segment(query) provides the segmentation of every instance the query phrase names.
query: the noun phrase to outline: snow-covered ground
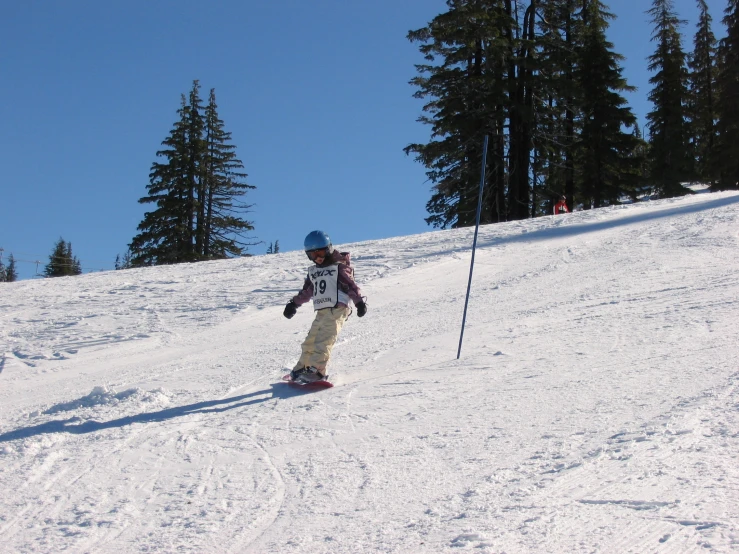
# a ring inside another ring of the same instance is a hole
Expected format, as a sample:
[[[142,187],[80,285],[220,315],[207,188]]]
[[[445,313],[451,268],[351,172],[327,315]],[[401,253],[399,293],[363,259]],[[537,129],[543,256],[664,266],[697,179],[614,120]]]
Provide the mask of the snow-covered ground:
[[[1,285],[0,300],[0,552],[50,552],[337,553],[440,553],[738,552],[739,543],[739,194],[721,193],[603,209],[481,228],[462,356],[456,359],[469,267],[472,228],[346,245],[370,308],[366,318],[351,317],[341,335],[330,366],[335,388],[306,393],[279,382],[294,361],[313,314],[305,305],[291,321],[281,317],[284,304],[300,287],[308,263],[302,251],[219,262],[103,273]],[[341,230],[325,228],[337,239]]]

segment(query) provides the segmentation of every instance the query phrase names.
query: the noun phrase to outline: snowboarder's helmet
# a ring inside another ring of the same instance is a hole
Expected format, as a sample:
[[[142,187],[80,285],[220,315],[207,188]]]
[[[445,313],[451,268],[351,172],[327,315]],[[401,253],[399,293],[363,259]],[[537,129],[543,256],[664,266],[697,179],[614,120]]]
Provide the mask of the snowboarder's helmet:
[[[333,248],[329,236],[322,231],[316,230],[307,235],[304,241],[304,248],[306,252],[308,252],[322,249],[326,249],[329,254],[333,253]]]

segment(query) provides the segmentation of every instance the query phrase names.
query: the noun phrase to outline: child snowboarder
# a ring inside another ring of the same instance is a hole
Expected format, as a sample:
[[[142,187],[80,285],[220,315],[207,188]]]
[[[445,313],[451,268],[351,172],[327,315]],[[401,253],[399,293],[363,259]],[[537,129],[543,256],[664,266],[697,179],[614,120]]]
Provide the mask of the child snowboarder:
[[[285,307],[283,314],[288,320],[296,314],[297,308],[312,298],[316,315],[308,334],[302,345],[302,355],[290,374],[292,380],[300,384],[312,383],[326,378],[326,367],[339,332],[352,311],[350,305],[352,301],[356,307],[358,317],[363,317],[367,311],[367,305],[353,277],[353,269],[350,264],[350,253],[335,251],[327,234],[317,230],[307,234],[304,243],[305,251],[308,257],[316,265],[310,268],[302,289]]]

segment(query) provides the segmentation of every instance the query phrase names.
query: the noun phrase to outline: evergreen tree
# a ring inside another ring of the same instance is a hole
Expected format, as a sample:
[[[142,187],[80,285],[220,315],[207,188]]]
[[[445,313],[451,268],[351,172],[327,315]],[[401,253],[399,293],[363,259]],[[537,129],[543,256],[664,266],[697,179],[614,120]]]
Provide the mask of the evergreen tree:
[[[267,254],[275,254],[279,253],[280,250],[279,245],[279,241],[275,241],[274,244],[270,242],[267,252]]]
[[[579,89],[575,78],[578,46],[582,40],[582,10],[577,10],[576,0],[550,0],[544,3],[539,21],[540,33],[540,58],[542,95],[537,106],[537,123],[534,141],[537,159],[541,159],[543,183],[541,197],[539,201],[539,214],[552,214],[553,200],[565,195],[570,204],[574,204],[575,186],[575,152],[578,139],[576,131],[576,119],[579,115]]]
[[[189,96],[189,103],[187,109],[187,146],[188,150],[186,175],[188,196],[187,197],[187,261],[195,261],[203,258],[203,245],[201,228],[204,220],[202,215],[205,209],[205,199],[207,192],[207,160],[206,141],[204,136],[205,130],[205,121],[203,115],[204,107],[199,93],[200,89],[199,81],[195,80]]]
[[[178,113],[180,118],[173,128],[168,138],[163,141],[164,149],[157,152],[156,156],[166,158],[166,163],[153,162],[148,187],[148,195],[138,201],[143,204],[152,203],[156,204],[156,209],[145,213],[144,220],[138,225],[139,234],[134,237],[128,249],[132,252],[132,264],[137,266],[169,264],[187,261],[188,242],[187,216],[188,186],[187,177],[189,149],[187,143],[187,123],[189,108],[183,95]]]
[[[18,277],[15,259],[12,253],[11,253],[8,260],[8,264],[5,269],[5,282],[12,282],[17,281]]]
[[[67,242],[67,259],[72,260],[72,275],[80,275],[82,272],[81,263],[77,257],[73,255],[71,242]]]
[[[609,20],[613,18],[600,0],[590,0],[583,9],[584,28],[582,45],[580,49],[576,79],[580,92],[581,125],[580,144],[578,151],[578,177],[581,200],[586,208],[618,203],[624,194],[635,198],[639,177],[639,163],[636,155],[639,142],[633,134],[624,132],[624,128],[633,128],[637,121],[621,92],[634,90],[622,76],[622,69],[619,62],[624,58],[612,51],[613,45],[605,38]]]
[[[128,250],[124,255],[121,261],[121,269],[129,269],[133,267],[132,259],[132,255],[130,250]]]
[[[426,114],[418,120],[431,126],[432,140],[426,144],[411,144],[404,150],[426,166],[429,179],[434,185],[432,199],[427,203],[428,223],[436,227],[459,227],[471,225],[475,221],[484,136],[488,134],[492,138],[486,171],[489,177],[482,219],[482,223],[506,219],[504,180],[505,172],[505,134],[504,107],[507,103],[506,62],[509,45],[500,30],[514,25],[505,9],[506,1],[462,0],[447,0],[449,10],[433,19],[426,27],[408,33],[409,41],[421,43],[419,48],[429,63],[416,65],[419,75],[410,82],[419,89],[413,96],[423,99],[430,98],[422,109]]]
[[[688,65],[690,70],[690,134],[692,139],[691,152],[694,158],[695,178],[705,183],[710,183],[714,189],[718,178],[715,169],[716,159],[717,131],[716,122],[717,116],[716,59],[717,42],[712,30],[712,20],[705,0],[697,0],[700,13],[697,31],[694,40],[694,50]]]
[[[241,201],[247,190],[256,188],[241,181],[247,176],[239,170],[243,169],[243,163],[235,157],[234,146],[229,143],[231,135],[223,130],[223,123],[218,117],[214,91],[211,91],[209,105],[204,107],[199,95],[200,85],[196,79],[188,98],[182,97],[178,120],[157,155],[165,159],[164,163],[153,163],[147,195],[138,202],[156,204],[156,209],[147,213],[138,227],[139,233],[129,245],[132,266],[168,264],[243,255],[248,244],[243,241],[245,231],[253,230],[252,223],[241,218],[240,214],[246,212],[251,206]]]
[[[534,98],[542,98],[543,93],[540,75],[541,66],[537,43],[537,33],[536,20],[537,11],[543,2],[539,0],[529,0],[528,6],[517,1],[504,0],[505,12],[510,23],[502,29],[507,45],[507,68],[508,100],[507,104],[509,141],[508,148],[509,167],[508,182],[508,218],[514,220],[527,218],[536,212],[531,205],[531,153],[533,149],[535,122]]]
[[[648,98],[653,104],[653,109],[648,115],[650,142],[650,179],[658,197],[675,197],[690,192],[680,183],[689,179],[691,171],[686,118],[686,105],[688,98],[687,83],[686,57],[683,51],[679,27],[684,23],[677,17],[673,0],[653,0],[652,8],[648,12],[654,25],[653,41],[657,42],[657,49],[649,58],[649,70],[655,73],[649,81],[654,86]]]
[[[723,21],[727,30],[726,37],[721,40],[719,50],[719,70],[718,83],[719,95],[718,122],[719,144],[716,160],[719,179],[718,188],[722,190],[739,190],[739,0],[729,0]]]
[[[7,271],[5,266],[2,260],[2,258],[0,255],[0,282],[6,282],[7,280]],[[1,255],[1,250],[0,253]]]
[[[82,273],[80,261],[73,255],[71,242],[65,242],[61,237],[56,243],[52,252],[49,257],[49,261],[45,268],[44,273],[46,277],[54,277],[78,275]]]
[[[248,238],[243,234],[254,229],[252,222],[240,218],[239,214],[248,212],[252,205],[245,203],[242,199],[250,189],[256,188],[243,182],[247,176],[243,171],[244,167],[242,161],[236,157],[235,147],[231,142],[231,133],[224,130],[224,122],[219,118],[214,89],[211,89],[204,120],[205,136],[205,150],[203,188],[200,217],[198,223],[198,253],[201,259],[218,258],[243,255],[249,243],[243,242]]]
[[[429,63],[416,65],[419,75],[410,82],[417,87],[416,97],[426,100],[420,121],[431,126],[431,141],[426,144],[410,144],[405,150],[425,165],[434,192],[427,206],[427,223],[440,227],[458,227],[474,224],[484,135],[490,137],[481,223],[488,223],[551,213],[551,200],[565,194],[572,206],[577,194],[585,194],[584,203],[589,206],[618,201],[624,193],[635,196],[643,143],[635,134],[623,131],[637,122],[621,94],[630,89],[621,75],[620,58],[605,39],[607,10],[601,0],[447,0],[448,11],[434,18],[426,27],[409,33],[408,38],[417,43]],[[587,12],[596,23],[593,28],[583,22]]]
[[[131,269],[133,266],[131,252],[129,249],[128,249],[121,259],[121,254],[116,254],[115,261],[115,270],[124,269]]]
[[[118,253],[115,262],[115,270],[129,269],[133,267],[132,262],[132,255],[129,249],[122,258]]]

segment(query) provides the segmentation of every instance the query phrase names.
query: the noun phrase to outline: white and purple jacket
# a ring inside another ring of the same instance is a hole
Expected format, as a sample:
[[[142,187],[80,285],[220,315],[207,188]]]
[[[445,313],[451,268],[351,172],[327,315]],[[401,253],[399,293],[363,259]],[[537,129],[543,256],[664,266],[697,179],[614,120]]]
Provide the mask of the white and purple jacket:
[[[322,264],[313,266],[313,269],[325,268],[336,264],[338,268],[338,302],[334,305],[325,307],[345,306],[347,308],[351,299],[355,304],[363,301],[360,290],[354,279],[354,271],[350,264],[350,253],[335,250]],[[314,297],[314,286],[309,274],[306,278],[302,290],[291,299],[298,307],[306,303]]]

